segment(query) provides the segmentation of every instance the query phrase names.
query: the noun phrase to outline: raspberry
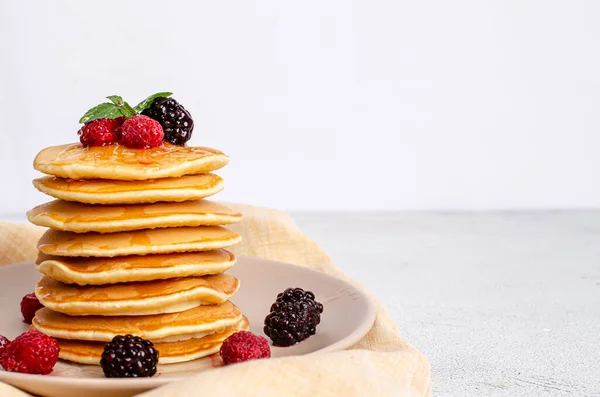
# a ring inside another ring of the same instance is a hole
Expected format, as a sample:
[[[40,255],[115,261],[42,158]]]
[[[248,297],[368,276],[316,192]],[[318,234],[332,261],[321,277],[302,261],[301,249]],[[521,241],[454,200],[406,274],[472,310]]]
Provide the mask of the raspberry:
[[[159,354],[152,342],[132,335],[118,335],[113,338],[113,340],[105,345],[100,364],[106,377],[108,378],[139,377],[151,377],[156,374]]]
[[[21,306],[21,312],[26,323],[31,324],[36,312],[40,309],[44,307],[39,301],[34,292],[29,294],[25,295],[22,299],[20,306]]]
[[[1,335],[0,336],[0,358],[9,344],[11,343],[9,339]]]
[[[193,119],[190,114],[182,105],[172,98],[159,97],[154,100],[149,108],[144,110],[142,114],[150,117],[158,121],[164,129],[164,140],[176,145],[184,145],[191,138],[194,125]]]
[[[51,373],[58,359],[60,349],[56,340],[35,330],[30,330],[16,338],[5,350],[0,359],[0,363],[6,371],[45,375]]]
[[[120,139],[120,128],[125,118],[122,117],[114,119],[98,119],[87,123],[79,130],[78,134],[80,138],[80,142],[85,146],[102,146],[109,145],[116,142]]]
[[[254,359],[269,358],[271,355],[269,344],[266,338],[252,334],[251,332],[245,331],[239,331],[228,337],[223,343],[220,349],[220,353],[223,361],[226,365],[234,363],[242,362]]]
[[[121,143],[127,147],[132,148],[150,148],[160,146],[162,145],[164,134],[162,126],[155,120],[149,117],[142,115],[136,115],[125,121],[121,127]]]
[[[316,333],[316,328],[320,321],[320,315],[323,311],[323,305],[316,301],[313,293],[299,288],[288,288],[283,293],[278,294],[276,302],[271,306],[270,313],[265,317],[264,330],[265,334],[270,337],[274,345],[279,346],[290,346],[306,339]]]

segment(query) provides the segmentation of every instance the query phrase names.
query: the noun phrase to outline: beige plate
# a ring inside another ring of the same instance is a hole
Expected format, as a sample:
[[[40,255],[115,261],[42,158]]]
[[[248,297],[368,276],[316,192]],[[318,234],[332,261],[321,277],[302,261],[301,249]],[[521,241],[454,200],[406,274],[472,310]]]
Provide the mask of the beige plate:
[[[372,327],[376,313],[374,303],[361,291],[344,281],[320,272],[279,262],[240,256],[238,263],[229,273],[242,280],[242,286],[232,300],[250,321],[252,332],[263,335],[262,328],[264,318],[277,294],[288,287],[300,287],[313,291],[320,302],[324,303],[324,312],[316,335],[292,347],[286,348],[272,347],[272,357],[290,356],[335,351],[349,348],[361,339]],[[130,396],[192,375],[198,371],[221,365],[217,356],[185,363],[159,366],[159,374],[153,378],[139,379],[108,379],[103,377],[99,367],[77,365],[60,361],[51,375],[45,376],[11,373],[0,370],[0,381],[8,383],[34,394],[52,397],[73,397],[77,396],[96,397],[104,396],[119,397]],[[21,321],[19,305],[22,296],[32,291],[39,277],[32,262],[0,267],[0,316],[3,320],[0,326],[0,333],[12,339],[29,327]]]

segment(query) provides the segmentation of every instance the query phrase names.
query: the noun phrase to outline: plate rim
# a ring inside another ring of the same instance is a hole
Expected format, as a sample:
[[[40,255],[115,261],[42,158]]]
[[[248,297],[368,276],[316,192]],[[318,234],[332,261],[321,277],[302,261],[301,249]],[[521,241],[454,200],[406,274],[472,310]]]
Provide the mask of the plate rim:
[[[7,380],[13,379],[20,382],[26,381],[34,377],[44,383],[52,386],[71,385],[76,384],[81,387],[88,387],[101,386],[105,389],[121,389],[125,384],[136,389],[148,389],[155,388],[186,379],[196,374],[190,373],[178,376],[174,374],[168,377],[134,378],[103,378],[39,375],[10,372],[0,368],[0,381],[11,384]],[[308,267],[287,262],[253,256],[237,255],[237,264],[244,260],[268,262],[272,265],[295,268],[300,268],[304,271],[337,281],[341,281],[358,292],[366,302],[367,308],[367,319],[347,337],[339,341],[312,352],[301,354],[303,356],[333,352],[348,349],[360,341],[373,327],[377,317],[377,308],[373,299],[363,287],[351,284],[348,280]],[[22,266],[35,263],[30,260],[0,266],[2,268],[9,266]],[[218,369],[214,368],[206,371]]]

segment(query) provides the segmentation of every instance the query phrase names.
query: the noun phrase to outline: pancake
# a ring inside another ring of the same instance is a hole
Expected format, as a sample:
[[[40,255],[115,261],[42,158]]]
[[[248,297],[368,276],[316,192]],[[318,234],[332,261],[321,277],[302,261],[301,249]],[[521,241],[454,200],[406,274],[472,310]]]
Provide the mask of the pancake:
[[[106,180],[101,179],[79,180],[67,179],[48,176],[33,180],[33,185],[40,191],[53,197],[64,200],[93,204],[127,204],[152,203],[161,201],[170,202],[179,202],[204,198],[215,194],[222,190],[224,186],[223,179],[216,174],[210,174],[187,175],[176,178],[164,178],[151,180],[131,181]]]
[[[162,146],[149,149],[130,149],[117,144],[106,146],[85,147],[78,143],[50,147],[42,150],[34,160],[34,168],[43,173],[64,178],[77,179],[87,179],[136,180],[145,180],[211,172],[225,166],[229,160],[228,156],[217,150],[204,147],[189,147],[173,145],[165,141]]]
[[[219,305],[201,306],[179,313],[162,314],[146,316],[118,316],[114,317],[96,316],[70,316],[53,311],[47,308],[38,310],[32,324],[38,331],[55,338],[110,342],[115,336],[130,334],[157,342],[166,340],[179,341],[205,336],[212,333],[222,331],[227,327],[237,324],[241,319],[242,315],[239,309],[229,301]]]
[[[176,203],[166,203],[119,205],[91,205],[59,200],[55,200],[38,206],[27,212],[28,220],[35,225],[47,227],[55,230],[68,231],[79,233],[92,232],[108,233],[146,229],[173,227],[192,227],[206,225],[218,225],[235,223],[241,221],[242,215],[218,203],[207,200],[199,200]]]
[[[224,248],[234,245],[241,241],[241,236],[234,232],[219,226],[203,226],[199,227],[190,227],[144,230],[106,234],[92,233],[81,234],[70,232],[47,230],[37,244],[39,251],[47,255],[75,257],[81,256],[86,257],[107,257],[199,251],[203,251]]]
[[[220,274],[201,277],[191,277],[133,283],[126,283],[98,286],[78,286],[71,284],[65,284],[45,276],[37,284],[35,293],[41,303],[46,307],[54,311],[71,315],[133,316],[180,312],[194,308],[201,305],[211,305],[224,303],[239,289],[239,280],[229,274]]]
[[[64,283],[83,285],[96,285],[145,281],[193,276],[200,276],[223,273],[235,264],[236,258],[231,252],[224,250],[140,256],[139,255],[109,258],[57,257],[39,254],[36,263],[38,271],[48,276]]]
[[[241,330],[249,330],[249,321],[243,316],[241,321],[235,325],[227,327],[223,332],[216,333],[197,339],[191,339],[179,342],[163,343],[155,343],[155,347],[159,352],[159,364],[168,364],[189,361],[218,353],[224,340],[232,334]],[[57,339],[60,349],[59,357],[62,359],[82,364],[93,365],[99,365],[105,344],[104,342],[96,342],[75,340]]]

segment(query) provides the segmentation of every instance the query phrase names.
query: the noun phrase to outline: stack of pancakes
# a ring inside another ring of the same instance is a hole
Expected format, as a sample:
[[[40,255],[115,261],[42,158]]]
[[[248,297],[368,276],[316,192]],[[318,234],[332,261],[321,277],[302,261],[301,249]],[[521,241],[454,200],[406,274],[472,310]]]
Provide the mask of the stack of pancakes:
[[[160,148],[134,150],[116,145],[89,148],[76,144],[51,147],[40,152],[34,162],[35,169],[50,175],[33,181],[37,189],[58,199],[31,209],[27,215],[32,223],[50,228],[38,242],[37,269],[44,275],[36,287],[36,296],[45,307],[37,312],[32,327],[57,339],[61,349],[60,358],[84,364],[99,364],[104,345],[116,335],[133,334],[154,342],[162,364],[188,361],[218,352],[222,341],[236,331],[249,329],[248,321],[229,300],[239,287],[239,280],[224,272],[234,265],[236,256],[224,249],[241,241],[239,235],[219,225],[231,224],[241,220],[241,214],[204,198],[222,190],[223,182],[219,176],[210,173],[228,164],[228,157],[219,151],[207,148],[177,146],[166,143]]]

